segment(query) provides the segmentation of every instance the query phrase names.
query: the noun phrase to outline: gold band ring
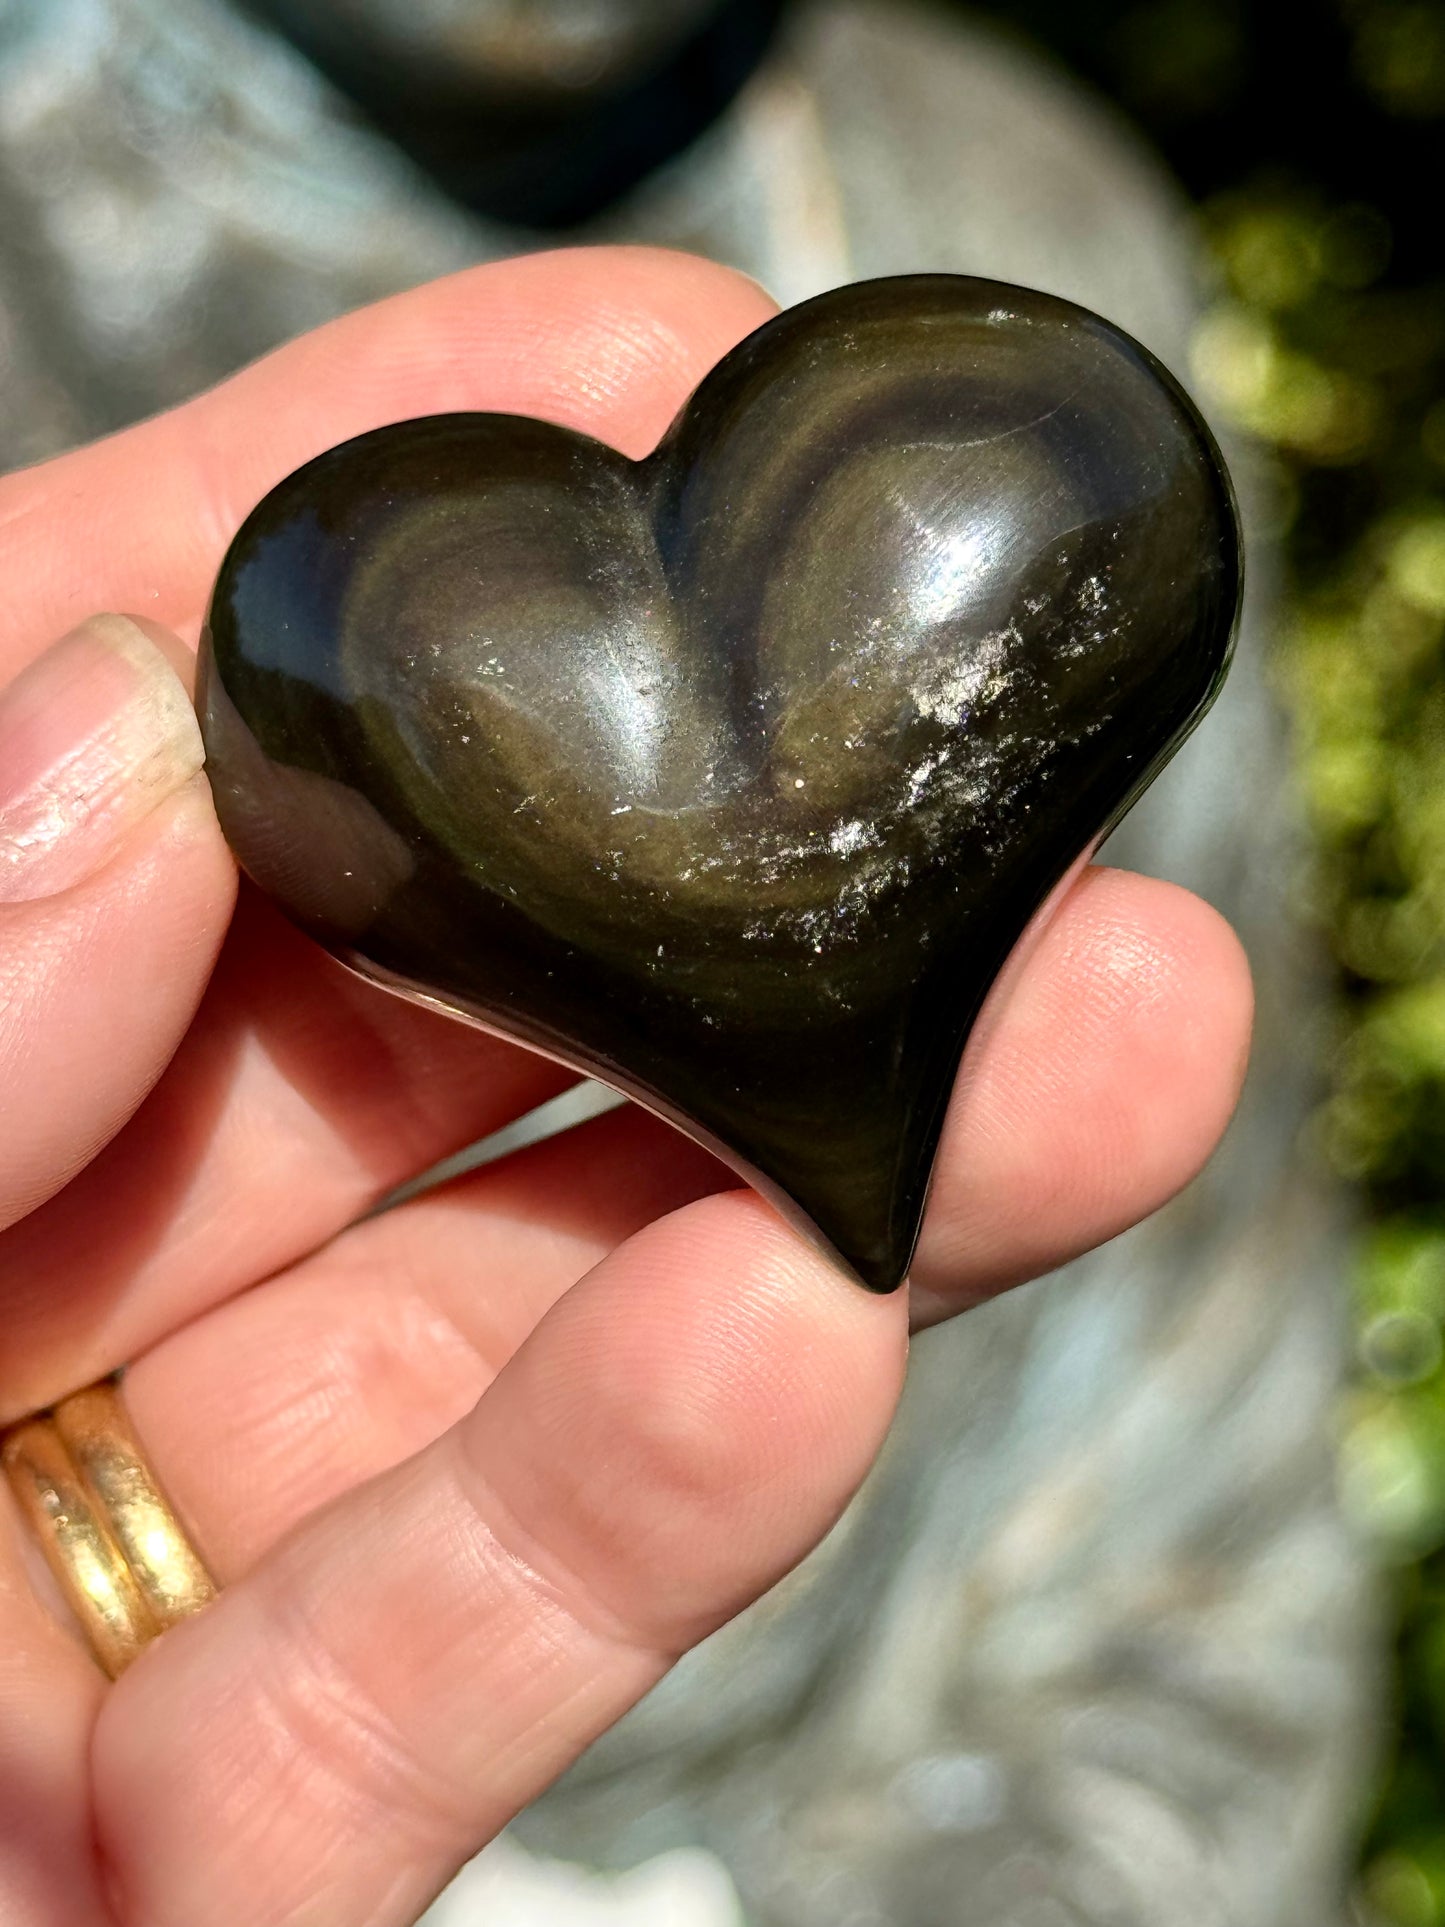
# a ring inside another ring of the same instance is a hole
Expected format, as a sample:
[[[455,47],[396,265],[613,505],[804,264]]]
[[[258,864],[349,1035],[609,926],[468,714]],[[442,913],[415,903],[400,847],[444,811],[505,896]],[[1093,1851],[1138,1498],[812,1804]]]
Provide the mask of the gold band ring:
[[[100,1665],[114,1679],[159,1632],[207,1604],[215,1595],[215,1585],[164,1496],[125,1411],[115,1381],[105,1381],[68,1396],[49,1411],[13,1425],[0,1440],[0,1467]]]

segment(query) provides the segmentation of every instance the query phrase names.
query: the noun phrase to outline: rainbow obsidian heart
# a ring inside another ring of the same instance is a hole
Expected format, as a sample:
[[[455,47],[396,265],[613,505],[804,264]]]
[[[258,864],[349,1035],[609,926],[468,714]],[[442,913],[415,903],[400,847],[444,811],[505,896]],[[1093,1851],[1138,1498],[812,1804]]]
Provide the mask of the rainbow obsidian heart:
[[[1241,584],[1239,539],[1229,483],[1206,427],[1176,383],[1120,330],[1063,300],[980,280],[929,276],[857,284],[786,312],[744,341],[703,382],[656,453],[638,464],[579,434],[526,418],[462,413],[385,427],[324,454],[274,488],[235,537],[216,584],[203,656],[204,726],[220,819],[245,870],[302,926],[354,968],[594,1072],[715,1148],[875,1289],[892,1289],[907,1271],[956,1064],[985,993],[1035,909],[1155,775],[1216,694],[1228,661]]]

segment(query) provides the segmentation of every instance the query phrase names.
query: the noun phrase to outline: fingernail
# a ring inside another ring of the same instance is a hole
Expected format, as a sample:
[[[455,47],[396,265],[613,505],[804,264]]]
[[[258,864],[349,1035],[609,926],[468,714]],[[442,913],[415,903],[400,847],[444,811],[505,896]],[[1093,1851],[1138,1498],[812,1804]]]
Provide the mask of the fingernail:
[[[205,756],[198,724],[186,691],[165,656],[134,621],[106,614],[89,620],[58,642],[0,693],[0,903],[33,900],[67,889],[103,866],[129,830],[200,772]]]

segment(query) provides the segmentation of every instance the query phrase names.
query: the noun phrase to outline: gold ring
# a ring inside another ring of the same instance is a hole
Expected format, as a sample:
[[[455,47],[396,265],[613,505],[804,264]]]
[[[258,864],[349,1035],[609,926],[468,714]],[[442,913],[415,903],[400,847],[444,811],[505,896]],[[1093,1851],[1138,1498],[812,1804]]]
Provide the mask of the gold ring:
[[[217,1588],[161,1491],[112,1380],[95,1384],[67,1397],[50,1410],[12,1426],[0,1441],[0,1465],[53,1573],[104,1671],[116,1678],[161,1631],[206,1605]]]

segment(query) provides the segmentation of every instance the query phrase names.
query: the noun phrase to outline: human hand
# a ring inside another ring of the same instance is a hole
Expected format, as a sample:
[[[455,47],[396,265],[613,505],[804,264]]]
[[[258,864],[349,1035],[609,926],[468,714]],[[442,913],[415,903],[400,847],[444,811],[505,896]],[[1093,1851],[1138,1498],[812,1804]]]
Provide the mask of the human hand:
[[[554,1065],[361,984],[243,891],[212,815],[195,726],[170,666],[193,643],[220,554],[248,508],[282,475],[325,447],[388,420],[460,408],[549,417],[643,454],[704,371],[772,310],[753,283],[684,256],[595,249],[488,266],[319,329],[175,413],[0,483],[0,683],[97,608],[138,611],[151,638],[114,619],[79,630],[0,696],[0,1421],[17,1419],[125,1364],[125,1399],[150,1459],[224,1589],[108,1685],[56,1605],[25,1525],[0,1491],[0,1920],[118,1927],[380,1927],[411,1921],[449,1874],[698,1641],[791,1567],[833,1523],[879,1448],[904,1369],[910,1294],[877,1299],[847,1282],[708,1156],[638,1110],[617,1111],[375,1219],[354,1222],[400,1182],[570,1082]],[[1236,1098],[1250,1024],[1248,971],[1228,926],[1185,891],[1118,871],[1087,869],[989,1002],[954,1095],[911,1291],[914,1324],[943,1317],[1112,1235],[1165,1201],[1206,1158]]]

